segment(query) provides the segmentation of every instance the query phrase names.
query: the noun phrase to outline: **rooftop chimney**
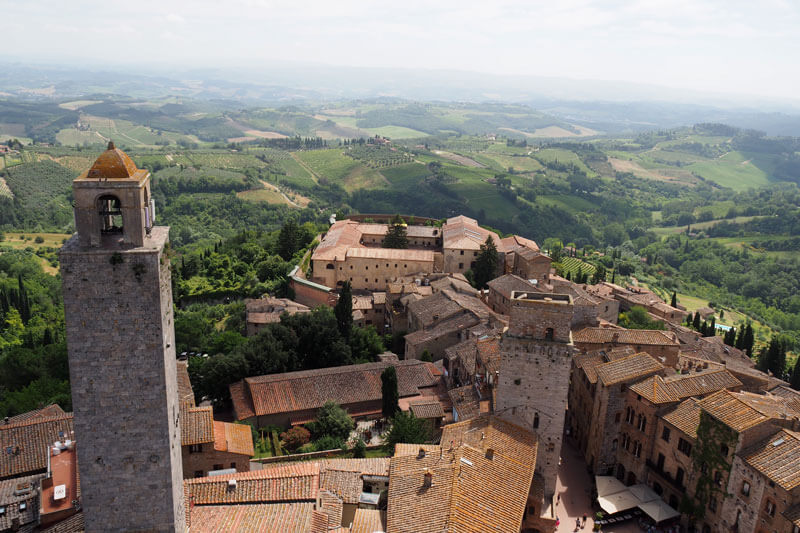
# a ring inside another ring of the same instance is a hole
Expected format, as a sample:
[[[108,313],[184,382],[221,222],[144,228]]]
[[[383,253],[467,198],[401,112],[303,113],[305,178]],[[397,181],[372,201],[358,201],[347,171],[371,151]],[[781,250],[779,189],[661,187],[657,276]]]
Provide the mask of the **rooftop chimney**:
[[[425,458],[426,454],[426,452],[424,448],[420,448],[418,451],[418,455],[417,457],[418,459],[422,459]]]
[[[430,471],[426,471],[424,475],[424,481],[423,486],[427,488],[432,486],[432,474]]]
[[[489,447],[486,451],[485,455],[486,459],[491,460],[493,459],[494,455],[494,449],[490,448]]]

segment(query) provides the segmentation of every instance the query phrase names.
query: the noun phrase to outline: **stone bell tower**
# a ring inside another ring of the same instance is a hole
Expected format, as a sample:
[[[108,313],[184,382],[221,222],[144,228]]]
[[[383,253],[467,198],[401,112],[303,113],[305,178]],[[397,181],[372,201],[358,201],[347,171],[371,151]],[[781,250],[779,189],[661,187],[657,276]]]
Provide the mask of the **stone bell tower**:
[[[131,159],[111,143],[90,169],[73,181],[76,234],[61,248],[60,257],[74,417],[86,532],[128,531],[181,532],[186,531],[182,483],[179,410],[177,391],[170,265],[166,250],[169,228],[154,226],[154,205],[150,195],[150,172],[137,168]]]
[[[501,340],[501,362],[498,381],[496,415],[530,429],[537,434],[538,446],[535,472],[543,478],[545,499],[552,499],[555,491],[567,403],[572,356],[575,352],[570,329],[574,307],[571,296],[565,295],[514,291],[511,295],[509,328]]]

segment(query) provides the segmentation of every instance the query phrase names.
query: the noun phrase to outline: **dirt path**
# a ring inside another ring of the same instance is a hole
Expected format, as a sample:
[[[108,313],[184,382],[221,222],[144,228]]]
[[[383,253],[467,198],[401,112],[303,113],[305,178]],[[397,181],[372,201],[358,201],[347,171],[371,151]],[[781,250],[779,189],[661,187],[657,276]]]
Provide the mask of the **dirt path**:
[[[446,159],[448,159],[468,167],[482,168],[486,168],[486,166],[474,160],[464,156],[449,152],[437,150],[435,150],[434,153]]]
[[[321,177],[315,172],[304,162],[298,157],[295,152],[290,152],[291,157],[302,167],[310,173],[317,183]]]
[[[303,206],[294,202],[284,193],[276,186],[264,180],[258,180],[267,188],[273,190],[281,195],[282,198],[289,204],[294,207],[298,208],[302,208]]]

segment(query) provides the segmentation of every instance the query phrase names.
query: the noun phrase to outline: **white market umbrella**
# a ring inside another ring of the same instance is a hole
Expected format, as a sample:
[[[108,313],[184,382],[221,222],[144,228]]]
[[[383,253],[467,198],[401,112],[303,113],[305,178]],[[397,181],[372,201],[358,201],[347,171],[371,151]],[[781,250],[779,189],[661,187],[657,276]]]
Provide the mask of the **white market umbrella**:
[[[644,484],[639,484],[628,487],[628,489],[632,494],[638,498],[640,502],[644,503],[649,502],[660,499],[660,497],[648,486]]]
[[[623,490],[625,491],[601,497],[598,497],[598,502],[602,509],[609,514],[613,514],[637,507],[641,504],[637,497],[633,495],[629,490]]]
[[[624,491],[628,488],[614,476],[595,476],[595,480],[597,489],[597,493],[599,497],[606,496]]]
[[[657,523],[679,516],[681,514],[668,505],[662,500],[658,499],[653,501],[639,504],[638,507],[649,516]]]

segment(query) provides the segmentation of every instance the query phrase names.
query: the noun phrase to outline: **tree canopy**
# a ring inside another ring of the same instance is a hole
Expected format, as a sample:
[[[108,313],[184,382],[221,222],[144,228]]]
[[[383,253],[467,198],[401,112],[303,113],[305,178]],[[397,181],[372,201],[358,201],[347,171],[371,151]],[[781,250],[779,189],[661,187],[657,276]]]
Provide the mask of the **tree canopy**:
[[[405,222],[399,215],[395,215],[389,226],[386,236],[383,241],[382,246],[386,248],[404,249],[408,247],[407,226]]]
[[[396,370],[394,366],[389,366],[381,373],[382,389],[382,414],[384,418],[391,418],[400,410],[399,405],[399,399],[398,380]]]
[[[496,277],[499,260],[496,246],[490,234],[483,245],[480,246],[480,250],[475,261],[475,265],[472,269],[474,279],[475,287],[479,289],[486,289],[487,283]]]

